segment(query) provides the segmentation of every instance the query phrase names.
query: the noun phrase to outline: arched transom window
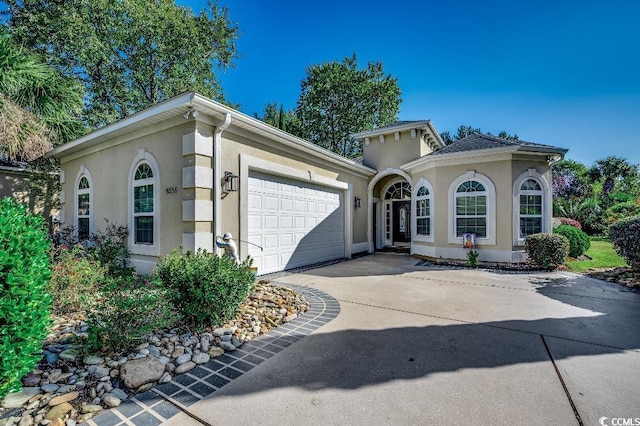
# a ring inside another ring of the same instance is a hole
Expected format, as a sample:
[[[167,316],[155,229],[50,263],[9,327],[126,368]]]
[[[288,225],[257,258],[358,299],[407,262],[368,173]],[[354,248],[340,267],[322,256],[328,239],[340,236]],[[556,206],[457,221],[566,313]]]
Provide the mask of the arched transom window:
[[[483,238],[487,237],[487,197],[488,193],[483,184],[475,180],[468,180],[459,185],[456,190],[455,197],[455,228],[457,237],[461,237],[466,233],[474,233],[479,238]]]
[[[133,205],[134,227],[134,240],[136,244],[154,244],[154,218],[155,214],[154,207],[154,185],[155,183],[153,170],[148,163],[140,163],[136,169],[134,177],[133,188]]]
[[[87,239],[90,235],[90,204],[91,190],[89,181],[86,176],[82,176],[78,182],[77,193],[77,217],[78,239]]]
[[[384,200],[402,199],[406,199],[411,198],[411,185],[407,182],[397,182],[389,187],[385,194]]]
[[[520,186],[519,191],[519,220],[520,238],[525,238],[529,235],[542,232],[543,228],[543,191],[539,182],[536,179],[530,178],[524,181]]]

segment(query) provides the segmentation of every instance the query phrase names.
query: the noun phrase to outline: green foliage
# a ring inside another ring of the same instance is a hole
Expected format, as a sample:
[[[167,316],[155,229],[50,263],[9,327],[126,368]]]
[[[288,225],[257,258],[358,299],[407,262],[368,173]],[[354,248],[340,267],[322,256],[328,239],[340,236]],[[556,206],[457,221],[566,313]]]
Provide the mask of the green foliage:
[[[14,42],[13,38],[0,29],[0,153],[12,159],[32,160],[41,156],[53,147],[73,139],[83,133],[83,126],[78,117],[82,108],[82,88],[75,79],[63,76],[55,69],[43,62],[40,58]]]
[[[358,69],[356,54],[340,62],[335,61],[307,67],[307,77],[301,82],[302,92],[297,102],[296,115],[300,123],[301,137],[345,157],[353,158],[362,154],[362,146],[349,135],[362,131],[369,130],[389,124],[396,120],[401,100],[397,79],[385,74],[382,63],[368,63],[365,69]]]
[[[590,269],[606,269],[626,266],[627,265],[623,258],[618,255],[613,248],[610,240],[608,239],[596,237],[591,237],[591,246],[585,255],[590,259],[578,260],[572,260],[570,259],[567,265],[572,272],[582,273]]]
[[[129,266],[128,235],[128,230],[126,226],[119,226],[106,220],[107,224],[105,231],[97,231],[90,236],[90,247],[89,252],[90,256],[100,263],[108,268],[109,273],[113,275],[131,275],[134,269]]]
[[[5,198],[0,201],[0,400],[10,391],[18,390],[21,386],[20,379],[32,369],[41,358],[42,343],[47,334],[47,328],[50,323],[50,297],[45,290],[51,274],[49,251],[50,244],[42,218],[28,213],[26,207],[18,204],[13,199]]]
[[[254,114],[254,117],[272,126],[295,135],[298,136],[302,136],[302,132],[299,121],[295,114],[295,111],[289,110],[285,110],[283,105],[276,102],[273,102],[266,104],[262,115]]]
[[[548,234],[541,233],[528,236],[525,243],[525,251],[528,257],[529,261],[538,267],[551,270],[564,263],[569,251],[570,246],[567,238],[562,235],[554,234]]]
[[[238,27],[230,20],[227,8],[210,1],[207,8],[196,15],[190,8],[177,5],[173,0],[136,0],[124,1],[102,0],[6,0],[9,27],[20,43],[38,51],[66,75],[79,77],[85,88],[85,116],[90,127],[99,127],[129,115],[143,108],[184,92],[193,90],[211,98],[224,101],[222,91],[215,72],[228,68],[236,56],[235,42],[238,37]]]
[[[627,176],[638,175],[638,166],[631,164],[625,159],[619,157],[612,156],[599,160],[597,160],[594,165],[589,171],[592,181],[602,180],[602,195],[606,197],[615,190],[617,185]]]
[[[214,324],[219,324],[230,319],[237,313],[240,303],[246,299],[254,281],[254,275],[250,268],[252,262],[250,258],[239,264],[225,257],[220,257],[208,253],[200,248],[197,252],[182,253],[182,250],[175,250],[157,263],[157,274],[165,285],[172,291],[171,295],[174,303],[180,312],[190,322],[198,327],[202,327]]]
[[[129,349],[143,341],[148,334],[172,326],[179,320],[179,316],[175,311],[169,300],[168,292],[159,280],[148,277],[132,277],[118,276],[106,279],[88,305],[88,313],[87,317],[89,346],[92,351],[118,351]]]
[[[554,229],[554,233],[565,236],[568,240],[570,244],[569,257],[577,258],[586,252],[590,246],[589,236],[584,232],[576,227],[569,225],[562,225]]]
[[[478,262],[479,254],[478,252],[474,250],[470,250],[467,254],[467,265],[472,268],[476,268],[478,266]]]
[[[59,314],[84,311],[87,303],[95,296],[97,288],[104,282],[108,269],[94,260],[87,257],[85,249],[78,245],[70,248],[63,244],[58,249],[54,261],[52,276],[48,286],[48,291],[52,297],[54,312]]]
[[[565,217],[560,217],[556,218],[553,218],[558,220],[561,225],[568,225],[576,228],[581,230],[582,226],[580,222],[574,219],[569,218]]]
[[[618,221],[609,228],[609,235],[614,248],[617,253],[624,258],[629,265],[635,269],[640,269],[640,217],[636,217]]]

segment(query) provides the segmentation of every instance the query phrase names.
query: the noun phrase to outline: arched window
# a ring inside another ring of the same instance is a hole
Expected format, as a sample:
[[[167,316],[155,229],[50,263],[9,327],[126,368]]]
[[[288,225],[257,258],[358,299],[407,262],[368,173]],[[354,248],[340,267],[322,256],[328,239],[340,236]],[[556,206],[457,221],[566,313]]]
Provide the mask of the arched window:
[[[520,185],[519,196],[519,226],[520,238],[523,239],[532,234],[542,232],[543,228],[542,224],[543,218],[543,193],[542,188],[539,182],[533,178],[529,178]]]
[[[76,188],[77,214],[77,224],[78,238],[82,240],[89,238],[91,231],[91,186],[88,177],[84,174],[82,174],[79,180]]]
[[[414,187],[415,189],[413,197],[414,225],[413,227],[414,231],[413,239],[420,241],[433,241],[433,189],[428,180],[421,178]]]
[[[155,216],[154,189],[155,182],[153,169],[148,163],[142,162],[136,167],[133,183],[133,212],[134,230],[133,235],[135,244],[145,244],[152,245],[154,242],[154,220]]]
[[[461,237],[466,233],[476,234],[476,242],[481,245],[496,245],[496,192],[494,183],[486,176],[472,170],[468,172],[454,180],[449,187],[449,202],[451,218],[449,224],[449,243],[462,243]]]
[[[550,219],[552,214],[551,207],[551,190],[547,178],[532,168],[521,174],[514,182],[513,191],[513,233],[514,245],[524,245],[527,236],[536,233],[550,232]]]
[[[407,182],[397,182],[389,187],[385,194],[384,200],[402,199],[406,199],[411,197],[411,185]]]
[[[475,180],[470,180],[463,183],[457,187],[455,197],[455,217],[456,237],[461,237],[466,233],[475,233],[477,238],[487,238],[487,192],[484,186],[479,182]]]

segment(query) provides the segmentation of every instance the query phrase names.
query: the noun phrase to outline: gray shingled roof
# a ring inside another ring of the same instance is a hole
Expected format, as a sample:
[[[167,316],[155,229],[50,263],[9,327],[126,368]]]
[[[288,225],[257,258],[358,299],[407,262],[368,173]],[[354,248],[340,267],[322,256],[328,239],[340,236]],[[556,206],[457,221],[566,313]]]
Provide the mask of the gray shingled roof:
[[[520,140],[510,140],[490,135],[474,133],[466,137],[429,154],[429,156],[488,149],[515,147],[521,147],[533,151],[566,153],[567,150],[559,147],[534,143]]]
[[[392,129],[396,127],[399,127],[412,124],[423,123],[429,121],[427,120],[411,120],[407,121],[397,121],[390,124],[373,129],[372,128],[373,131],[386,130]]]

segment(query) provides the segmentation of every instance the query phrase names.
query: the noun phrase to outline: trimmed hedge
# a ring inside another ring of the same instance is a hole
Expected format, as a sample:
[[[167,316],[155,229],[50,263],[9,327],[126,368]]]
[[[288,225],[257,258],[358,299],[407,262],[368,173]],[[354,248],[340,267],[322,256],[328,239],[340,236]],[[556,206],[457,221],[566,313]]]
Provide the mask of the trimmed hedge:
[[[178,310],[187,320],[198,328],[209,326],[213,324],[221,324],[233,318],[239,310],[239,306],[247,297],[252,287],[255,277],[253,272],[250,268],[252,262],[250,258],[239,264],[233,260],[208,253],[204,249],[200,249],[196,252],[176,250],[158,261],[156,270],[158,276],[169,290],[172,301]]]
[[[9,392],[21,389],[21,378],[34,368],[42,357],[42,344],[47,335],[47,329],[51,322],[50,317],[51,298],[46,290],[51,274],[49,250],[51,246],[47,234],[44,218],[30,214],[25,206],[16,203],[13,199],[5,198],[0,201],[0,400]]]
[[[616,252],[625,259],[630,266],[635,269],[640,269],[640,217],[636,217],[618,221],[609,228],[609,235],[613,246]]]
[[[569,257],[577,258],[585,253],[590,247],[590,240],[587,234],[574,226],[566,225],[562,225],[554,229],[554,233],[566,236],[570,244]]]
[[[541,268],[551,270],[564,263],[569,252],[570,245],[568,239],[562,235],[554,234],[538,233],[540,234],[533,234],[528,236],[525,243],[525,251],[530,261],[535,265]]]

